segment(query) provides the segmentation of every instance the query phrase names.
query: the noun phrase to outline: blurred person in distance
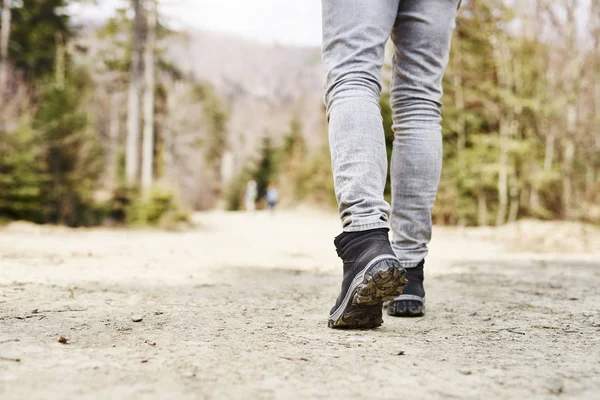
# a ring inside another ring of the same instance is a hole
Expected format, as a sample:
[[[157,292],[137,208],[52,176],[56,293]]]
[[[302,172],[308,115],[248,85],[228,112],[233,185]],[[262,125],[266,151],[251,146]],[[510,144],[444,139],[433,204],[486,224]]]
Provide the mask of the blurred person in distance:
[[[279,199],[279,191],[276,185],[272,184],[270,184],[267,190],[266,196],[269,212],[274,213],[277,204]]]

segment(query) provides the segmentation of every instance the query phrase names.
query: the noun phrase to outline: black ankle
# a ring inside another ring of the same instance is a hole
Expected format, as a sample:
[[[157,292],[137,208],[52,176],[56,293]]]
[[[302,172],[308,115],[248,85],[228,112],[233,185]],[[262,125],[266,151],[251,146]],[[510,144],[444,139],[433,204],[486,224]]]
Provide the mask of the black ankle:
[[[385,228],[379,228],[370,230],[355,232],[344,232],[335,238],[334,243],[338,256],[345,262],[351,262],[360,256],[364,249],[374,243],[379,242],[387,243],[389,247],[389,237],[388,235],[389,229]]]
[[[413,295],[421,297],[425,297],[425,293],[423,285],[424,279],[424,259],[416,267],[410,268],[406,268],[407,273],[407,277],[408,283],[403,293],[407,295]]]

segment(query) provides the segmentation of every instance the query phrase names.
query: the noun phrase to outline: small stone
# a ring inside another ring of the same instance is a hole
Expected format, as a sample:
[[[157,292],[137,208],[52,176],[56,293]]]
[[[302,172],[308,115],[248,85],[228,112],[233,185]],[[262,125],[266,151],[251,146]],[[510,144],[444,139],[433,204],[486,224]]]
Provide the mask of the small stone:
[[[564,385],[562,381],[553,381],[548,384],[547,388],[550,394],[559,395],[563,393],[564,391]]]
[[[143,316],[139,315],[132,315],[131,318],[132,321],[135,322],[141,322],[143,320]]]
[[[66,344],[68,343],[68,339],[62,336],[58,339],[58,342],[62,344]]]
[[[459,373],[463,374],[464,375],[471,375],[473,371],[465,369],[461,369],[460,371],[459,369]]]

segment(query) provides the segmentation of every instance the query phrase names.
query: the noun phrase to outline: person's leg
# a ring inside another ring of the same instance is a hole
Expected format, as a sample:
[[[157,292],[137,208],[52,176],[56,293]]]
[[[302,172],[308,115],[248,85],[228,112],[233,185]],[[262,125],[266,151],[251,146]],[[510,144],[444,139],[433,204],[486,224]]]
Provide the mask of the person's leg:
[[[329,326],[333,328],[372,328],[381,325],[382,304],[386,300],[391,300],[401,293],[405,283],[405,271],[400,267],[389,242],[388,230],[389,206],[384,200],[383,194],[387,173],[387,161],[383,127],[379,104],[381,67],[383,63],[385,43],[388,39],[398,12],[398,0],[323,0],[323,60],[326,73],[326,103],[335,190],[344,232],[334,240],[338,254],[344,262],[344,273],[340,295],[330,313]]]
[[[398,14],[392,34],[395,50],[393,65],[394,69],[391,93],[395,137],[391,167],[392,191],[392,212],[391,223],[393,234],[392,246],[403,267],[407,268],[409,283],[404,293],[399,299],[405,298],[406,314],[423,314],[412,301],[425,296],[422,289],[423,273],[423,261],[428,252],[427,245],[431,238],[432,226],[431,213],[437,193],[442,164],[441,108],[442,78],[448,62],[452,34],[454,29],[459,0],[402,0],[400,4]],[[402,304],[395,303],[387,310],[391,314],[402,315]]]
[[[335,191],[344,231],[360,231],[379,228],[387,228],[390,208],[383,195],[388,169],[384,133],[379,103],[381,88],[381,69],[383,64],[385,44],[389,38],[396,18],[399,0],[323,0],[323,61],[326,74],[325,98],[329,128],[329,136]]]

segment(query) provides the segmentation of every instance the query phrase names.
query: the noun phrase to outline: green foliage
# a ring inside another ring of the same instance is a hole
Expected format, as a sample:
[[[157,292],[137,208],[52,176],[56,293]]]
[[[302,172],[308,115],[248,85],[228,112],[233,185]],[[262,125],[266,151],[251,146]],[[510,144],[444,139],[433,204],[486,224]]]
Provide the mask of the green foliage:
[[[252,178],[252,174],[246,169],[236,176],[236,177],[229,185],[226,189],[224,193],[225,209],[229,211],[236,211],[241,209],[243,204],[243,199],[246,188],[247,182]]]
[[[14,21],[12,25],[11,50],[14,63],[32,81],[34,106],[31,115],[17,131],[3,133],[0,137],[0,179],[2,187],[0,193],[1,215],[13,219],[24,219],[36,222],[62,223],[71,226],[91,225],[99,223],[100,213],[93,199],[96,182],[102,169],[102,152],[95,133],[90,127],[84,107],[88,92],[92,89],[91,80],[85,70],[74,70],[71,66],[64,42],[72,35],[68,28],[68,17],[61,11],[67,2],[55,0],[44,2],[25,0],[16,4]],[[57,54],[62,54],[60,69],[55,72]]]
[[[468,225],[476,225],[478,221],[477,208],[477,200],[479,195],[483,195],[494,200],[497,187],[498,171],[498,137],[480,134],[470,137],[470,146],[465,149],[460,159],[455,157],[448,160],[443,171],[437,205],[433,212],[433,218],[435,222],[455,224],[459,222]],[[493,208],[495,204],[493,200],[489,202],[488,207]]]
[[[326,206],[335,206],[336,202],[334,192],[334,188],[331,167],[330,153],[327,146],[323,146],[314,154],[308,157],[300,175],[297,188],[298,197],[297,200],[302,200]]]
[[[283,148],[277,148],[273,146],[270,138],[265,137],[262,141],[259,157],[256,164],[248,166],[233,180],[225,191],[224,197],[225,201],[225,206],[227,210],[240,210],[248,181],[252,180],[256,181],[258,195],[256,200],[260,202],[265,197],[267,189],[270,184],[278,183],[280,170],[282,152]],[[291,144],[288,140],[286,146]]]
[[[106,216],[111,223],[116,224],[125,224],[130,219],[129,215],[129,211],[140,195],[138,188],[128,186],[123,184],[119,186],[113,191],[111,199],[105,204],[106,212]]]
[[[129,195],[134,194],[134,197],[128,199],[127,204],[124,208],[125,218],[125,222],[137,226],[155,226],[166,229],[171,229],[176,228],[180,225],[189,223],[189,214],[177,204],[175,192],[159,187],[153,187],[146,199],[135,192],[129,192]]]
[[[176,206],[174,193],[155,188],[145,202],[136,189],[118,187],[109,203],[98,203],[96,196],[104,166],[103,148],[98,140],[99,132],[93,130],[89,112],[93,94],[97,89],[88,71],[83,68],[75,68],[66,48],[73,34],[69,26],[69,17],[65,12],[68,0],[22,0],[14,3],[9,57],[17,70],[26,78],[30,96],[30,108],[22,118],[23,122],[19,128],[10,132],[0,132],[0,219],[21,219],[42,223],[57,223],[73,226],[98,225],[108,218],[114,222],[168,226],[186,220],[188,215]],[[107,23],[100,36],[110,41],[104,62],[110,71],[126,72],[129,66],[130,48],[128,31],[131,27],[125,10],[120,10],[115,18]],[[167,92],[161,83],[157,87],[157,112],[164,112]],[[182,76],[170,62],[159,60],[159,65],[173,75]],[[118,175],[123,179],[123,152],[119,152]],[[160,27],[159,38],[170,33],[166,28]],[[162,143],[158,134],[158,150]],[[156,157],[157,162],[161,162],[161,157]]]
[[[500,124],[510,125],[510,132],[505,145],[507,150],[505,167],[510,181],[510,190],[516,193],[516,197],[511,195],[510,203],[521,200],[520,194],[535,189],[542,199],[536,216],[549,215],[544,207],[548,198],[545,188],[552,187],[550,181],[543,183],[540,178],[544,146],[533,133],[540,129],[538,117],[550,115],[543,100],[547,84],[542,84],[545,72],[538,68],[537,59],[547,50],[546,46],[538,42],[534,44],[526,38],[511,37],[507,32],[507,26],[516,15],[504,5],[486,1],[465,3],[457,21],[457,28],[449,67],[444,79],[444,114],[443,133],[445,166],[442,174],[439,193],[433,217],[437,223],[442,223],[474,225],[482,221],[482,211],[492,214],[498,211],[499,203],[498,185],[501,163]],[[532,211],[526,202],[518,202],[519,215],[532,215]],[[464,148],[459,148],[459,128],[465,136]],[[498,48],[502,48],[502,58],[498,58]],[[507,71],[511,74],[508,78],[502,75]]]
[[[204,156],[206,161],[212,169],[219,169],[225,151],[227,147],[227,134],[226,136],[228,116],[226,111],[221,101],[211,85],[204,83],[194,85],[193,95],[196,100],[202,102],[204,110],[204,121],[208,127],[209,132],[209,136],[204,142],[200,143],[204,150]]]
[[[277,149],[272,145],[270,137],[263,138],[259,161],[257,166],[253,172],[252,177],[257,183],[258,194],[257,201],[265,197],[267,189],[269,185],[277,182],[280,169],[280,155]]]
[[[14,3],[13,9],[9,50],[9,56],[16,68],[23,72],[29,80],[35,80],[44,77],[54,70],[56,62],[57,46],[67,43],[73,34],[69,25],[69,17],[65,12],[67,0],[22,0]]]
[[[43,167],[40,161],[40,147],[32,130],[28,127],[23,127],[12,133],[0,132],[1,137],[0,144],[0,219],[21,219],[40,223],[44,221],[41,213],[42,195],[42,187],[46,184],[48,177],[43,171]]]
[[[122,185],[114,190],[112,198],[102,207],[105,212],[104,216],[113,224],[126,224],[136,226],[147,226],[158,227],[166,229],[172,229],[189,223],[189,213],[180,206],[177,201],[177,197],[174,191],[158,186],[153,187],[147,196],[143,196],[140,192],[138,188]]]
[[[271,184],[278,184],[282,200],[288,204],[297,204],[301,202],[313,203],[328,206],[335,206],[335,200],[329,150],[327,146],[322,146],[312,153],[308,153],[302,132],[302,125],[298,119],[293,119],[285,136],[282,146],[274,147],[270,138],[263,138],[260,154],[255,166],[243,170],[231,184],[226,193],[226,206],[228,210],[236,210],[240,209],[247,182],[253,178],[257,183],[259,200],[265,196],[267,187]]]
[[[128,8],[118,8],[113,16],[107,20],[103,27],[98,30],[97,37],[105,44],[100,51],[100,55],[107,70],[114,72],[119,72],[124,74],[130,71],[133,48],[133,44],[131,38],[131,33],[134,28],[134,22]],[[184,74],[179,68],[164,57],[164,49],[158,47],[157,52],[157,70],[168,75],[175,80],[179,80],[183,78]],[[157,38],[159,41],[176,33],[159,22],[157,29]]]
[[[93,209],[93,191],[102,170],[102,150],[94,132],[89,129],[86,115],[79,107],[84,92],[72,82],[68,80],[63,88],[49,82],[40,97],[41,105],[33,120],[32,127],[38,134],[44,149],[42,160],[45,170],[49,176],[48,184],[43,188],[44,204],[44,219],[49,222],[66,224],[72,226],[93,224],[93,217],[89,215],[89,210]]]
[[[297,155],[302,156],[306,151],[306,147],[302,133],[302,123],[296,118],[291,121],[289,133],[285,136],[283,150],[284,155],[288,158]]]
[[[388,165],[391,165],[391,161],[394,141],[395,137],[393,129],[393,116],[390,104],[390,94],[386,92],[382,94],[380,101],[380,106],[383,123],[386,147]],[[391,201],[391,177],[389,173],[387,176],[384,194],[385,199],[389,202]]]
[[[335,205],[335,200],[329,148],[325,146],[320,147],[310,154],[307,149],[302,132],[302,125],[298,119],[293,119],[290,125],[290,130],[286,137],[281,157],[282,161],[281,181],[288,183],[282,186],[282,194],[292,196],[291,203],[308,202],[329,206]],[[290,193],[285,193],[286,189]]]
[[[281,196],[281,201],[287,204],[297,204],[301,202],[315,203],[330,206],[335,204],[329,150],[327,146],[321,146],[314,152],[310,153],[307,149],[302,131],[302,125],[299,119],[292,119],[281,146],[274,146],[270,138],[263,138],[258,158],[239,174],[231,183],[225,194],[225,203],[228,210],[241,210],[243,196],[246,189],[247,182],[252,179],[257,182],[259,202],[266,195],[266,191],[269,185],[276,184],[279,188]]]
[[[99,214],[93,199],[93,192],[101,169],[102,151],[93,133],[89,130],[85,116],[77,109],[80,92],[72,87],[61,89],[51,87],[41,95],[43,102],[31,125],[23,127],[15,132],[3,134],[0,140],[0,216],[10,219],[22,219],[40,223],[62,223],[70,226],[91,225],[99,223]]]
[[[293,201],[297,201],[305,197],[305,194],[303,186],[304,172],[306,168],[306,159],[308,156],[306,146],[302,132],[302,125],[298,119],[293,119],[291,123],[289,132],[285,137],[281,157],[281,172],[280,183],[281,191],[284,197],[289,197]]]

